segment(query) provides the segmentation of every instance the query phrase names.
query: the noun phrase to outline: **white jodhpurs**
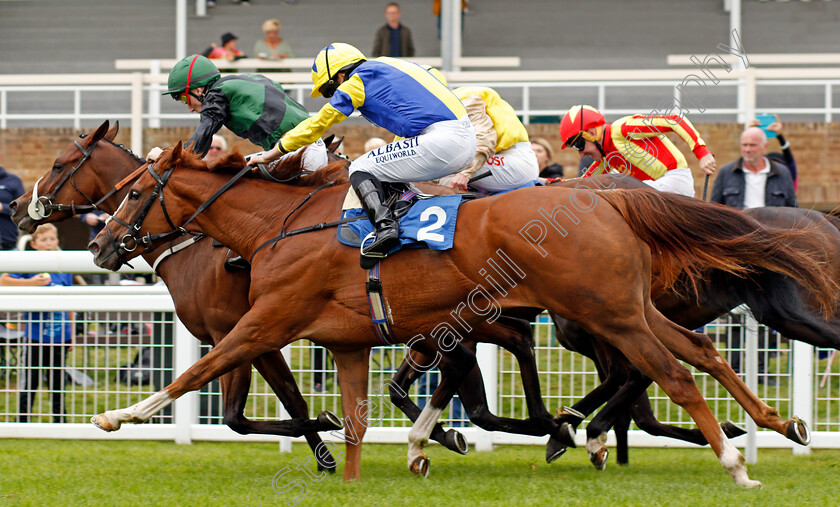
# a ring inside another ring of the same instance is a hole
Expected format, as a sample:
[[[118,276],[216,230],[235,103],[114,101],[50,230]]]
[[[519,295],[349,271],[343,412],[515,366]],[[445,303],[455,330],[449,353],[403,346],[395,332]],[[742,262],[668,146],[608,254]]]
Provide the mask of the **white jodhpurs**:
[[[497,153],[492,157],[488,158],[484,165],[475,173],[473,177],[481,176],[489,171],[490,175],[475,181],[470,185],[493,193],[500,192],[520,187],[538,179],[539,169],[536,156],[529,142],[520,142],[509,148]]]
[[[469,166],[474,158],[476,149],[476,136],[468,118],[465,116],[460,119],[439,122],[431,125],[416,136],[395,141],[368,152],[352,162],[349,170],[351,174],[358,171],[364,171],[385,182],[430,181],[462,170]]]
[[[695,197],[695,192],[693,176],[689,168],[678,168],[666,172],[663,176],[656,180],[645,180],[644,183],[660,191],[674,193],[690,197]]]

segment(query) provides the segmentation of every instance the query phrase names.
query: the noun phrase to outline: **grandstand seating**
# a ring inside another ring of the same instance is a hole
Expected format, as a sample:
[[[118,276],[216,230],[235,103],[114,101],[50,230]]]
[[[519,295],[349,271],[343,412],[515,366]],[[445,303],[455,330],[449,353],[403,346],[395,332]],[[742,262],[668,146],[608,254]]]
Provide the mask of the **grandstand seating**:
[[[525,69],[664,68],[667,54],[713,52],[718,43],[728,41],[729,19],[720,0],[611,0],[583,3],[536,0],[513,2],[506,0],[474,0],[464,24],[463,54],[470,56],[521,56]],[[28,1],[0,0],[0,73],[40,73],[113,72],[115,58],[171,58],[175,56],[175,3],[171,0],[121,0]],[[375,29],[385,21],[382,14],[385,0],[356,0],[347,3],[330,0],[301,0],[290,6],[275,0],[254,0],[247,6],[234,5],[230,0],[219,0],[204,19],[195,17],[195,1],[189,1],[188,52],[198,52],[229,30],[240,37],[240,46],[247,54],[261,34],[260,27],[263,20],[277,16],[283,24],[283,33],[301,57],[311,56],[329,40],[345,40],[369,52]],[[840,16],[840,2],[763,2],[747,0],[742,2],[742,39],[747,52],[840,52],[835,32]],[[404,23],[411,28],[419,55],[434,56],[440,53],[430,1],[405,1],[402,6]]]

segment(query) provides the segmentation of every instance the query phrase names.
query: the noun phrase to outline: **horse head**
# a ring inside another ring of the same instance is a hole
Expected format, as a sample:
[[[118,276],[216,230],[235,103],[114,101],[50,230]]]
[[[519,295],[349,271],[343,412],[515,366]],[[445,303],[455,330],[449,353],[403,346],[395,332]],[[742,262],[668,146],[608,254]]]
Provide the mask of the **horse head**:
[[[176,200],[164,201],[164,189],[176,168],[183,167],[206,169],[206,164],[199,158],[183,148],[180,141],[174,148],[164,150],[155,162],[146,166],[136,178],[119,207],[107,221],[105,226],[89,245],[89,249],[94,256],[94,263],[107,269],[116,270],[145,251],[151,251],[165,241],[186,233],[182,226],[175,226],[183,222],[189,210]]]
[[[118,121],[110,128],[107,120],[91,135],[82,135],[57,158],[50,170],[39,179],[31,190],[11,203],[12,219],[24,231],[31,232],[42,223],[61,221],[73,215],[99,209],[106,199],[115,193],[112,183],[140,165],[142,161],[126,150],[113,143],[119,129]]]

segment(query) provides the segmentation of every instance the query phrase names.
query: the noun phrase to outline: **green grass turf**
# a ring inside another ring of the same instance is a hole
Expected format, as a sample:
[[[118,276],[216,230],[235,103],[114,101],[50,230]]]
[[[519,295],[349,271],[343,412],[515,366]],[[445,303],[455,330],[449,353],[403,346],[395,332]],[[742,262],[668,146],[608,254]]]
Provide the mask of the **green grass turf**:
[[[344,483],[339,472],[316,482],[294,468],[293,458],[311,457],[308,447],[296,444],[292,454],[279,455],[277,444],[200,442],[187,447],[168,442],[31,440],[5,440],[0,443],[0,505],[228,505],[253,506],[282,505],[294,497],[293,491],[283,495],[271,488],[274,475],[287,465],[292,470],[276,482],[281,488],[295,478],[307,483],[308,491],[301,505],[521,505],[525,504],[588,505],[779,505],[794,503],[804,505],[837,505],[840,451],[817,450],[810,456],[793,456],[790,450],[760,450],[758,464],[750,466],[750,476],[765,483],[763,490],[744,490],[735,486],[709,449],[631,449],[631,465],[618,467],[612,457],[605,472],[594,471],[582,449],[573,449],[552,465],[544,463],[542,446],[500,446],[494,451],[458,456],[438,446],[430,446],[431,473],[428,479],[413,478],[406,468],[404,445],[366,445],[363,454],[363,480],[358,483]]]

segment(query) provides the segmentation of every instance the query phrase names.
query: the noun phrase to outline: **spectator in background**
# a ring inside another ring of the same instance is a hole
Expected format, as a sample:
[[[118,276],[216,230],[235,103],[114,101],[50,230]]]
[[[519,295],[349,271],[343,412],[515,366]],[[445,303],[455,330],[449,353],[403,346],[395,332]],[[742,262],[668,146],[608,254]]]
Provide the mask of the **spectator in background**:
[[[0,205],[2,205],[2,210],[0,210],[0,250],[17,250],[18,229],[11,219],[11,214],[9,206],[12,201],[24,194],[24,190],[21,179],[17,175],[10,173],[0,165]],[[0,162],[2,162],[2,154],[0,154]]]
[[[531,147],[537,158],[538,165],[540,170],[539,176],[542,178],[563,178],[563,167],[561,164],[552,162],[554,154],[553,149],[548,141],[544,138],[535,138],[531,140]]]
[[[25,335],[28,340],[23,347],[22,360],[24,368],[20,381],[19,408],[19,422],[29,422],[33,397],[39,386],[42,376],[47,375],[51,398],[54,422],[61,423],[65,422],[64,393],[65,377],[64,366],[67,353],[71,350],[74,338],[73,326],[74,314],[66,312],[27,312],[24,317],[27,321]],[[73,275],[68,273],[5,273],[0,276],[0,286],[69,286],[73,284]],[[53,224],[42,224],[32,233],[31,245],[35,250],[46,251],[54,251],[59,250],[58,230]]]
[[[783,206],[796,207],[796,197],[791,172],[782,164],[765,156],[768,143],[765,132],[757,127],[749,127],[741,134],[741,158],[722,167],[714,183],[711,201],[742,209],[767,206]],[[759,339],[758,372],[760,373],[759,382],[776,386],[776,380],[772,377],[766,377],[769,349],[774,349],[776,345],[776,333],[761,333]],[[741,372],[742,350],[742,326],[736,326],[732,330],[729,346],[731,350],[729,362],[735,372]],[[733,323],[737,324],[743,322],[742,316],[733,314]]]
[[[374,57],[386,56],[393,57],[411,57],[415,55],[415,50],[410,30],[400,22],[401,14],[400,8],[397,3],[393,2],[387,5],[385,11],[385,16],[387,23],[376,32],[372,55]]]
[[[791,172],[783,165],[766,157],[768,141],[764,131],[756,127],[749,127],[741,134],[741,158],[722,167],[714,183],[711,201],[741,209],[766,206],[785,206],[796,207],[796,197]]]
[[[218,134],[214,134],[212,137],[211,144],[208,151],[203,160],[209,164],[223,157],[227,152],[227,143],[224,137]]]
[[[269,19],[263,23],[262,28],[265,38],[256,42],[254,48],[254,55],[258,58],[262,59],[277,60],[288,58],[295,58],[295,52],[287,41],[280,37],[281,23],[276,19]]]
[[[782,133],[782,123],[777,115],[775,115],[776,121],[768,126],[767,130],[771,131],[776,133],[776,137],[780,145],[781,152],[772,152],[767,154],[767,158],[782,164],[786,166],[790,171],[793,182],[794,190],[798,192],[798,173],[795,160],[790,149],[790,143],[785,138]],[[756,127],[761,123],[757,118],[748,123],[750,127]]]
[[[244,53],[238,49],[237,45],[238,37],[231,33],[227,32],[221,36],[222,45],[217,47],[214,43],[201,54],[211,59],[225,59],[229,61],[233,61],[238,59],[245,58]]]

